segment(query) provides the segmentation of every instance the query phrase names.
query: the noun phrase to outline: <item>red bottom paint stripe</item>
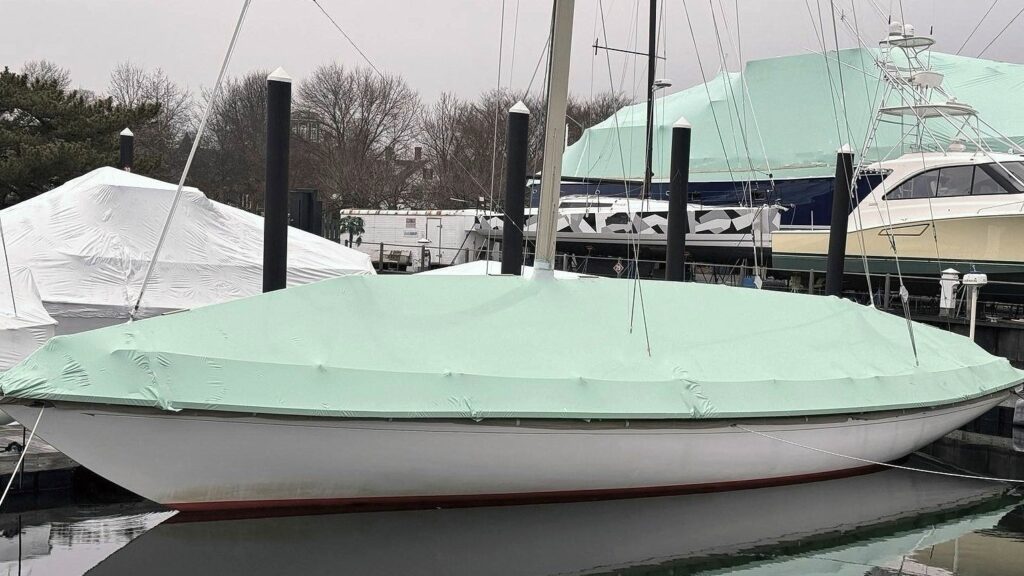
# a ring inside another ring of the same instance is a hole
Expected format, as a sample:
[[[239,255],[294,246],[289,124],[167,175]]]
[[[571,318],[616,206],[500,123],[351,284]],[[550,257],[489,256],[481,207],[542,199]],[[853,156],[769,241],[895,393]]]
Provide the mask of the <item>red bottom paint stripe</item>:
[[[760,479],[683,485],[635,488],[493,494],[343,498],[261,500],[172,503],[166,505],[180,511],[171,521],[178,522],[368,511],[399,510],[572,502],[703,493],[760,488],[846,477],[881,470],[882,466],[870,465],[861,467],[816,473]]]

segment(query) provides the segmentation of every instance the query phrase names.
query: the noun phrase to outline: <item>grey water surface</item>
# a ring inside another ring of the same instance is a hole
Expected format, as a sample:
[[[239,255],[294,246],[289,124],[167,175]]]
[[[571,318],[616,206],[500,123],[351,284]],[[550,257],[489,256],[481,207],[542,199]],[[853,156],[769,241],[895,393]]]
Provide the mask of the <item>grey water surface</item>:
[[[1024,498],[1003,484],[953,478],[896,470],[888,470],[856,477],[790,486],[718,493],[594,502],[435,510],[349,513],[255,519],[199,519],[173,513],[148,502],[76,506],[0,515],[0,574],[179,575],[377,574],[530,575],[579,574],[709,574],[950,575],[1004,576],[1024,573]]]

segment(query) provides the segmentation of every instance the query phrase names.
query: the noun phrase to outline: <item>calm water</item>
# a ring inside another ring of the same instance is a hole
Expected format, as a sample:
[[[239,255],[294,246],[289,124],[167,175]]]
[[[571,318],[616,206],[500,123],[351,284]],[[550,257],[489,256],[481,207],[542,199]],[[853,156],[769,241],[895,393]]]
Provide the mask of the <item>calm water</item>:
[[[859,477],[795,486],[725,493],[586,503],[467,509],[342,514],[253,520],[192,521],[147,503],[64,508],[0,516],[0,574],[184,574],[188,575],[369,574],[539,575],[560,574],[707,574],[950,575],[1002,576],[1024,574],[1024,498],[1000,485],[892,470]]]

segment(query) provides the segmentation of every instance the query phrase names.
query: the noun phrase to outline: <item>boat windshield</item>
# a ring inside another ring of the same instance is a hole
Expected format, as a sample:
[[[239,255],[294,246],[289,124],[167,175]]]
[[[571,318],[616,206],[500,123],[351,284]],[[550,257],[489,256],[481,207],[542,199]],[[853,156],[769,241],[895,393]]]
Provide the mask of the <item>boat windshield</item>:
[[[1015,194],[1024,193],[1024,161],[1007,162],[971,165],[948,166],[923,172],[905,180],[885,196],[885,200],[895,200],[989,195],[1010,193]]]

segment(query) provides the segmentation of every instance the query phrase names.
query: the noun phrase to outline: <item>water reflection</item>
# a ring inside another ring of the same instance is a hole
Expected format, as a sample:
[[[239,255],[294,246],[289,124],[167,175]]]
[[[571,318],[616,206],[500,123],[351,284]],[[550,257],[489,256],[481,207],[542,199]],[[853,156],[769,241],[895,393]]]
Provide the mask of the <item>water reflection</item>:
[[[859,477],[794,486],[724,493],[601,502],[468,509],[362,513],[252,520],[194,521],[170,514],[136,513],[68,521],[22,522],[22,560],[50,558],[54,571],[21,572],[75,574],[95,564],[90,574],[255,574],[500,574],[515,575],[644,573],[649,574],[951,574],[969,565],[971,575],[1024,574],[1024,506],[999,485],[892,470]],[[0,573],[13,566],[9,549],[2,549]],[[5,517],[4,534],[12,533]]]
[[[153,504],[144,502],[118,505],[84,506],[0,515],[0,574],[42,575],[59,574],[82,574],[135,538],[174,515]]]

